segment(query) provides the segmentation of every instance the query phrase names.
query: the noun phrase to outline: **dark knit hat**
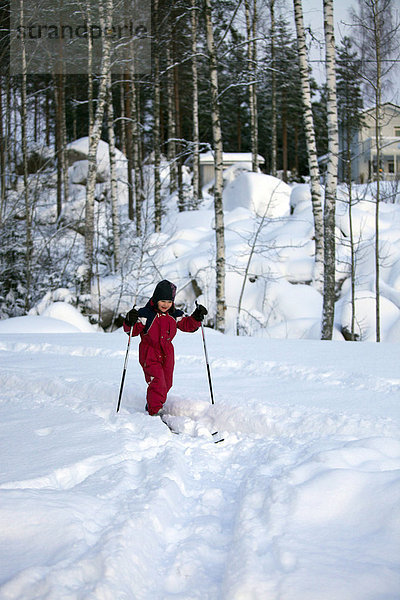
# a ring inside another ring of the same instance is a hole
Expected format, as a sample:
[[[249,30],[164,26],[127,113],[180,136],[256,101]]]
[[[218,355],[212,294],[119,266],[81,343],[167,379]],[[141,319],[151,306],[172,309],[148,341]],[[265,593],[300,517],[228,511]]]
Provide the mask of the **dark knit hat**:
[[[176,292],[176,286],[168,280],[164,280],[159,282],[156,287],[153,294],[152,299],[155,304],[161,300],[174,301]]]

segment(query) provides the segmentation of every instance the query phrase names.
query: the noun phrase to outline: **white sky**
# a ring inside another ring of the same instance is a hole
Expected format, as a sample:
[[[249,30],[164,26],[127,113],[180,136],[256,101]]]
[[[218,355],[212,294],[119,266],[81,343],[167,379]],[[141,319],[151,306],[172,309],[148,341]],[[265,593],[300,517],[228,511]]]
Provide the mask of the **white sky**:
[[[318,39],[323,40],[324,33],[323,28],[323,0],[303,0],[304,23],[306,27],[311,27],[315,35]],[[336,25],[335,32],[336,44],[346,35],[350,35],[350,28],[345,25],[351,22],[349,11],[351,6],[357,7],[357,0],[334,0],[334,10]],[[400,70],[397,66],[397,71],[393,70],[391,78],[393,84],[392,89],[385,98],[385,100],[400,104]],[[323,63],[313,63],[313,67],[314,75],[319,84],[325,79]],[[319,48],[316,42],[313,59],[324,58],[324,47]],[[400,11],[400,0],[393,0],[399,17]]]

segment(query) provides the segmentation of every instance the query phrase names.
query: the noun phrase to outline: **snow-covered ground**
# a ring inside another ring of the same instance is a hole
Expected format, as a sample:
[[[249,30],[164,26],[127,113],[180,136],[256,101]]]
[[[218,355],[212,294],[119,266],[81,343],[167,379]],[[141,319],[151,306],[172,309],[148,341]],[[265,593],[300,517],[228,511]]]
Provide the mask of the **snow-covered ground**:
[[[128,336],[119,331],[111,334],[83,333],[74,324],[66,334],[66,323],[48,316],[6,320],[9,331],[0,331],[0,599],[4,600],[398,600],[400,596],[400,408],[399,345],[233,337],[205,329],[214,387],[215,405],[210,404],[201,334],[177,334],[175,382],[167,403],[169,417],[182,434],[174,436],[159,418],[144,414],[145,381],[138,363],[138,339],[132,341],[121,411],[115,412]],[[210,433],[216,427],[226,440],[214,445]]]

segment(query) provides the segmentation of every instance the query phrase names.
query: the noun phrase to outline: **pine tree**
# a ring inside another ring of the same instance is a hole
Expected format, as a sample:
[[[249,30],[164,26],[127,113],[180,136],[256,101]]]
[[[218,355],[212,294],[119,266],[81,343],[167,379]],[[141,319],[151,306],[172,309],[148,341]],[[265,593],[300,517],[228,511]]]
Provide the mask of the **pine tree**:
[[[297,46],[288,23],[281,17],[277,17],[275,25],[274,42],[274,56],[272,55],[270,38],[272,34],[269,30],[265,41],[265,58],[260,64],[264,65],[263,78],[260,88],[259,99],[260,127],[260,139],[263,143],[259,150],[266,158],[267,170],[273,175],[274,164],[276,170],[281,170],[283,179],[287,181],[289,177],[289,170],[295,179],[301,174],[306,174],[308,170],[305,148],[300,79],[297,58]],[[276,158],[274,161],[274,121],[276,121]],[[313,91],[315,84],[311,79],[310,84]],[[275,86],[275,102],[273,102],[274,90]]]

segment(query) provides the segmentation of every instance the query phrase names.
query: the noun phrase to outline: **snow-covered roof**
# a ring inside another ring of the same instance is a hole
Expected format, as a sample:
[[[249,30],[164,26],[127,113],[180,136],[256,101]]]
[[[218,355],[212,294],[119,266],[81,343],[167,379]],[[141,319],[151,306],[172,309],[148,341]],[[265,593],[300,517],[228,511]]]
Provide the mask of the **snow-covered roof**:
[[[231,163],[252,162],[252,153],[234,152],[223,152],[223,163]],[[214,161],[214,153],[210,151],[205,153],[200,154],[200,164],[212,164]],[[261,155],[257,155],[258,157],[258,162],[263,164],[265,162],[263,157]]]
[[[400,111],[400,106],[391,102],[381,103],[381,108],[389,108],[389,107],[395,111],[396,112]],[[365,108],[362,112],[362,114],[369,113],[375,110],[375,104],[372,104],[374,105]]]

